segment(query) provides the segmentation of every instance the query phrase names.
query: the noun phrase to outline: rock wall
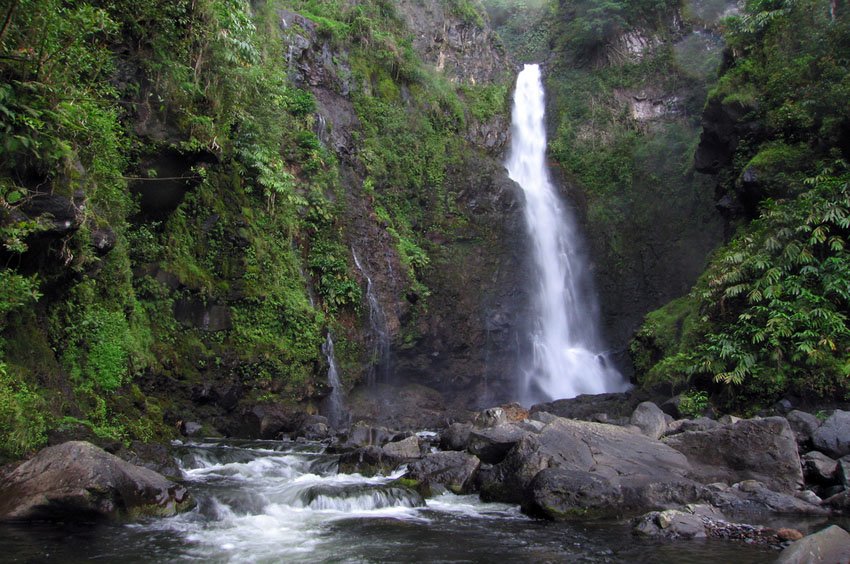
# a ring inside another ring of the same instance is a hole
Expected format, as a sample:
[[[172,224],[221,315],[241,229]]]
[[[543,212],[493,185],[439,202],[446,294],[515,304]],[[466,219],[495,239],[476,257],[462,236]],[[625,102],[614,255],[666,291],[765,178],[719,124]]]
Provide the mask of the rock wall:
[[[357,253],[384,314],[391,341],[391,370],[393,383],[419,383],[446,393],[448,402],[463,406],[476,406],[512,398],[514,390],[513,378],[521,352],[522,321],[528,304],[525,230],[519,188],[508,178],[501,161],[508,139],[509,117],[505,111],[482,121],[468,116],[466,136],[469,144],[459,162],[447,171],[444,191],[452,196],[457,207],[457,227],[430,235],[427,243],[431,264],[422,281],[431,290],[424,313],[413,308],[419,297],[407,294],[407,283],[393,239],[375,215],[372,202],[362,192],[365,174],[356,137],[360,125],[350,93],[361,85],[352,84],[345,53],[335,53],[310,20],[293,13],[280,12],[280,28],[287,44],[287,62],[296,83],[308,88],[316,96],[321,140],[339,157],[346,197],[345,239]],[[485,27],[462,20],[448,11],[441,1],[399,2],[396,9],[411,31],[415,51],[428,64],[451,81],[471,85],[504,83],[512,74],[506,55],[497,46],[495,34]],[[369,340],[368,314],[361,319],[362,332]]]

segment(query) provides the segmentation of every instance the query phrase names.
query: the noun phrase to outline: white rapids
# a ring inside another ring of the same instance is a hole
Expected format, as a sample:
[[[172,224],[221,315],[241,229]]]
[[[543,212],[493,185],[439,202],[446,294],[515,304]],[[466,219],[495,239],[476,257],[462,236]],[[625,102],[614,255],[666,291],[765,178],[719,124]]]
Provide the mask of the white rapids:
[[[357,548],[344,543],[334,528],[359,520],[388,520],[408,523],[412,526],[428,527],[439,514],[464,518],[523,520],[516,508],[501,504],[484,504],[475,497],[449,494],[426,501],[413,491],[393,483],[406,472],[404,467],[387,476],[365,477],[358,474],[337,473],[338,457],[324,453],[322,445],[255,441],[240,445],[213,442],[179,447],[183,452],[180,461],[187,484],[196,495],[198,507],[187,514],[131,527],[144,528],[149,535],[180,535],[188,545],[179,558],[209,562],[302,562],[358,560],[351,552]]]
[[[539,65],[526,65],[517,80],[512,113],[512,139],[510,152],[506,165],[510,178],[517,182],[523,190],[526,202],[525,213],[528,231],[532,242],[538,287],[535,294],[535,317],[531,335],[533,354],[529,366],[524,370],[519,392],[521,401],[526,404],[555,399],[626,390],[628,384],[606,356],[598,331],[598,312],[586,265],[579,251],[579,241],[574,218],[560,200],[550,179],[546,163],[546,144],[544,92]]]

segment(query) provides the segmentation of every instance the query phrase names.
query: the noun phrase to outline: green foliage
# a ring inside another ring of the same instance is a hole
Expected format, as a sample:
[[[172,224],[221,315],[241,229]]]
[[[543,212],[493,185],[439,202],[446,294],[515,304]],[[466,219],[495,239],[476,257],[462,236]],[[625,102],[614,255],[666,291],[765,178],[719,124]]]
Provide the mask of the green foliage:
[[[40,395],[23,381],[12,376],[5,363],[0,362],[0,456],[19,457],[44,445],[47,439],[47,432],[50,422],[45,403]]]
[[[550,38],[552,33],[553,23],[557,21],[557,2],[549,0],[482,0],[490,21],[490,26],[496,30],[506,49],[518,61],[532,62],[544,60],[548,55]]]
[[[443,4],[449,13],[459,18],[466,23],[480,28],[484,28],[485,22],[482,13],[483,9],[479,2],[475,0],[441,0]]]
[[[848,19],[845,9],[833,11],[824,3],[810,1],[752,0],[743,13],[727,20],[727,36],[735,57],[710,96],[746,123],[731,166],[720,177],[727,192],[741,196],[756,219],[742,226],[736,236],[714,256],[708,268],[688,299],[701,321],[639,370],[639,377],[651,382],[661,371],[673,380],[689,379],[703,388],[711,384],[727,407],[746,410],[771,403],[788,391],[812,398],[850,398],[850,273],[846,243],[850,218],[847,165],[837,157],[846,151],[846,131],[842,130],[848,119]],[[743,179],[748,174],[759,188],[754,194]],[[652,355],[637,339],[635,347],[646,358]],[[641,333],[650,332],[650,316]]]
[[[341,244],[325,239],[321,239],[310,248],[309,266],[317,283],[317,289],[328,311],[334,313],[340,308],[357,306],[361,301],[361,289],[358,283],[349,274],[349,265],[347,259],[349,253],[348,249]]]
[[[0,270],[0,328],[4,325],[6,314],[14,310],[30,304],[40,299],[42,295],[39,289],[40,282],[37,275],[26,277],[6,269]]]
[[[663,29],[666,18],[680,7],[680,0],[571,0],[561,3],[560,10],[567,23],[561,31],[561,43],[580,60],[587,61],[597,60],[605,49],[620,36],[635,29],[648,30]]]
[[[709,399],[706,391],[696,390],[689,390],[688,392],[681,394],[678,408],[680,413],[686,417],[693,418],[700,417],[709,405]]]

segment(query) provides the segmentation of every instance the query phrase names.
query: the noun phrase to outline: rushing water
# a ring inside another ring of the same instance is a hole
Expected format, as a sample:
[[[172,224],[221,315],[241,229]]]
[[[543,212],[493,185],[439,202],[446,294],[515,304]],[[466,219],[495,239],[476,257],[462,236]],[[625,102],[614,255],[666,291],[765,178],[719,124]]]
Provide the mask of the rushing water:
[[[388,383],[390,371],[390,337],[385,313],[374,291],[372,279],[362,265],[356,252],[352,247],[352,254],[356,267],[367,281],[366,296],[369,309],[369,325],[373,346],[372,359],[366,380],[371,387],[378,383]]]
[[[535,307],[535,319],[532,336],[533,354],[531,365],[526,369],[520,391],[520,400],[526,403],[623,390],[626,386],[624,379],[606,357],[598,332],[598,313],[587,267],[579,251],[575,220],[560,200],[550,180],[546,162],[546,145],[544,92],[539,65],[526,65],[517,80],[512,115],[512,145],[506,165],[510,176],[523,189],[526,203],[525,215],[534,255],[538,284]]]
[[[332,428],[337,429],[347,422],[347,419],[344,407],[340,380],[335,356],[334,345],[331,333],[329,330],[326,339],[322,347],[322,350],[326,357],[328,365],[328,386],[332,389],[325,401],[326,415]]]
[[[269,563],[284,562],[626,562],[693,563],[726,562],[753,563],[772,562],[776,552],[726,541],[698,540],[672,543],[632,539],[627,523],[561,524],[528,519],[513,506],[480,502],[476,497],[447,494],[427,501],[391,482],[395,476],[368,478],[337,473],[337,457],[325,453],[322,445],[264,441],[222,443],[211,441],[179,447],[179,458],[188,485],[199,504],[193,511],[173,518],[151,520],[139,524],[86,527],[36,525],[0,526],[0,553],[4,562],[119,562],[123,564],[176,561]]]

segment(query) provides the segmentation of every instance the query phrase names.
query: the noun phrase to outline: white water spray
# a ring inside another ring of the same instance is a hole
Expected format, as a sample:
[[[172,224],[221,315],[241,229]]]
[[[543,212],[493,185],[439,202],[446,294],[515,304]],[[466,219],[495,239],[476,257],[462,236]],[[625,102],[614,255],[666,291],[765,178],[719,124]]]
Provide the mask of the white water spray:
[[[352,246],[352,254],[356,267],[367,280],[366,296],[369,307],[369,320],[371,336],[373,343],[372,361],[366,379],[368,385],[373,386],[378,383],[385,383],[389,382],[390,366],[390,339],[387,325],[386,316],[374,291],[372,279],[362,265],[356,252]]]
[[[328,363],[328,371],[327,380],[331,391],[326,400],[327,417],[332,428],[337,429],[341,427],[345,421],[346,417],[341,390],[341,383],[335,357],[334,344],[329,330],[324,345],[323,343],[322,349]]]
[[[510,177],[520,185],[525,194],[527,227],[532,241],[538,284],[535,301],[535,317],[532,336],[533,354],[531,365],[525,370],[519,391],[521,400],[527,404],[548,400],[624,390],[628,385],[607,359],[597,331],[597,310],[592,290],[587,282],[587,268],[578,252],[578,241],[574,219],[559,199],[549,177],[545,159],[546,146],[544,93],[539,65],[526,65],[518,76],[513,107],[511,151],[506,165]]]

